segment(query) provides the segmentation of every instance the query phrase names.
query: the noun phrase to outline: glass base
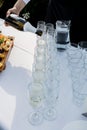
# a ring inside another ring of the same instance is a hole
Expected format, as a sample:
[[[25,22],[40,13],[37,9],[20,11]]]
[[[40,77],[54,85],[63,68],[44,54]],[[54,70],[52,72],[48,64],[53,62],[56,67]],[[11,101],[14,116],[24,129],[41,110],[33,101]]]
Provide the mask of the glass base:
[[[55,120],[57,116],[57,113],[55,109],[53,108],[48,108],[44,110],[44,118],[49,121]]]
[[[43,117],[41,113],[39,112],[33,112],[29,115],[28,119],[29,123],[33,125],[38,125],[42,124],[43,120]]]
[[[61,52],[65,51],[67,48],[69,44],[69,42],[66,43],[68,44],[64,44],[56,43],[57,45],[57,50]]]

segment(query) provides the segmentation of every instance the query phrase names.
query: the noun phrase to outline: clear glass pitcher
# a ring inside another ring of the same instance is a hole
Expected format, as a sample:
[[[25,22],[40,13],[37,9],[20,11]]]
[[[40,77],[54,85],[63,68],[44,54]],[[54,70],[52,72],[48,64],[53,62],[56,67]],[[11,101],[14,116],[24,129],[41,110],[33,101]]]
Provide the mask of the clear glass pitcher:
[[[64,21],[57,20],[56,23],[56,37],[57,49],[61,51],[68,49],[67,48],[68,43],[69,45],[70,39],[70,34],[69,36],[70,32],[70,25],[71,21],[69,20],[62,20]]]

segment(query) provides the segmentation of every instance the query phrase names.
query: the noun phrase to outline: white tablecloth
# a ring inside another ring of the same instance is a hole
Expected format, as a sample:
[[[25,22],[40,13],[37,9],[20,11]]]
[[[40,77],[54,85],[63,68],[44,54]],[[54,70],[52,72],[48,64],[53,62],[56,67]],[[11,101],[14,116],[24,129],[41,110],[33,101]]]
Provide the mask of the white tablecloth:
[[[31,79],[31,72],[33,60],[34,49],[36,42],[36,35],[32,33],[28,32],[22,32],[15,29],[9,26],[7,27],[6,28],[3,24],[3,34],[8,35],[14,36],[15,38],[13,47],[10,55],[6,65],[6,69],[2,72],[0,74],[0,124],[5,127],[9,130],[62,130],[65,125],[70,122],[73,121],[81,119],[85,120],[86,119],[81,116],[82,111],[82,107],[79,107],[74,104],[72,100],[72,96],[71,79],[70,79],[67,65],[67,61],[65,57],[62,56],[64,55],[60,55],[60,62],[62,63],[60,69],[61,74],[60,83],[59,103],[58,104],[58,112],[57,119],[53,121],[48,121],[44,120],[43,124],[42,124],[38,126],[33,126],[27,121],[29,113],[32,109],[28,102],[26,94],[27,86],[28,83]]]

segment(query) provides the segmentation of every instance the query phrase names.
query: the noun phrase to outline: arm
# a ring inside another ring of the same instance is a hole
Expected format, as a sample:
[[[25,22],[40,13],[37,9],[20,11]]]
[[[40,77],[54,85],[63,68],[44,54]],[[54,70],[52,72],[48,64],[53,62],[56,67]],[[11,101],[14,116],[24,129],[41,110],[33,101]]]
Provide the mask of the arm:
[[[20,12],[30,0],[17,0],[17,1],[12,8],[11,8],[7,11],[6,16],[8,16],[12,13],[19,15]]]
[[[19,15],[20,12],[25,6],[26,5],[24,1],[22,0],[18,0],[15,4],[14,6],[16,9]]]

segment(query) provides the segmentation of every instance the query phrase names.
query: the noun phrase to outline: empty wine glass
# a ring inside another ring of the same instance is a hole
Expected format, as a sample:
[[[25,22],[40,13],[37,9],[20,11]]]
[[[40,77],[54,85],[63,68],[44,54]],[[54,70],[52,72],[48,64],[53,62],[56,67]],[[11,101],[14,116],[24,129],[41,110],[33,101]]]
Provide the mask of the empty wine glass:
[[[39,56],[45,56],[46,43],[45,40],[44,41],[42,37],[41,37],[37,39],[36,46],[34,54],[34,58],[38,57]]]
[[[82,52],[84,61],[85,74],[85,79],[87,79],[86,76],[87,78],[87,41],[80,41],[78,44],[78,48],[80,48]]]
[[[40,36],[42,35],[45,30],[46,32],[45,21],[38,21],[37,23],[36,34]]]
[[[48,33],[52,31],[54,29],[54,25],[51,23],[47,23],[46,26],[46,32]]]
[[[57,117],[57,111],[56,107],[58,102],[59,92],[59,85],[56,79],[54,81],[54,79],[51,81],[44,82],[46,83],[45,86],[46,84],[45,94],[44,92],[45,102],[44,117],[46,120],[51,121],[56,119]]]
[[[82,74],[83,76],[84,70],[84,60],[83,55],[81,49],[77,48],[79,47],[69,46],[67,50],[68,62],[70,70],[72,81],[80,80],[79,79],[79,78]]]
[[[37,39],[37,44],[35,48],[34,55],[33,69],[35,71],[39,70],[40,71],[45,71],[45,66],[46,62],[45,64],[46,60],[46,56],[45,53],[46,47],[46,43],[42,38],[38,38],[40,39]]]

